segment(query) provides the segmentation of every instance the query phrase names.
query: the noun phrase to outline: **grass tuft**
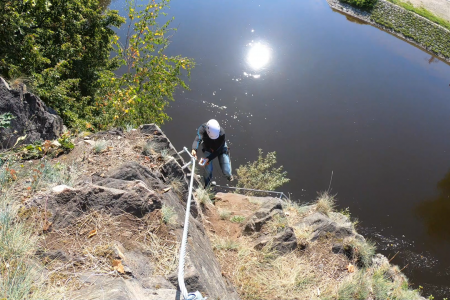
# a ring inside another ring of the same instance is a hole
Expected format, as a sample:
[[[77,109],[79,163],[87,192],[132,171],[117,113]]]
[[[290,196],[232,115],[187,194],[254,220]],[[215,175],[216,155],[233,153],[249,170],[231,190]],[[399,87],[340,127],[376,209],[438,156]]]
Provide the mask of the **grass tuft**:
[[[169,180],[169,184],[172,188],[175,193],[179,196],[182,197],[185,192],[185,183],[183,179],[182,178],[172,177]]]
[[[230,218],[231,214],[231,212],[225,209],[219,209],[219,215],[221,220],[228,220]]]
[[[281,232],[288,227],[288,220],[285,216],[277,214],[268,222],[266,226],[267,226],[268,230],[271,234],[276,234],[280,232]]]
[[[324,214],[328,216],[328,214],[334,210],[335,206],[335,200],[334,195],[331,195],[327,192],[324,192],[320,193],[316,201],[316,210],[319,212]]]
[[[133,125],[129,124],[126,124],[125,126],[126,132],[130,132],[134,130],[132,129],[135,129]]]
[[[142,147],[143,150],[142,153],[147,156],[156,155],[159,150],[160,150],[160,146],[155,142],[151,140],[149,141],[147,141]]]
[[[170,154],[170,149],[162,149],[160,153],[161,157],[163,161],[167,161],[173,157]]]
[[[218,238],[216,237],[213,241],[213,248],[217,250],[224,251],[237,251],[239,248],[239,243],[231,239],[227,238]]]
[[[206,189],[206,190],[200,187],[196,189],[196,196],[200,204],[208,205],[212,204],[211,196],[208,189]]]
[[[243,216],[235,215],[236,216],[232,216],[230,219],[231,222],[236,223],[242,223],[245,219],[245,217]]]
[[[372,258],[375,254],[375,252],[376,248],[374,243],[370,241],[361,241],[357,239],[352,237],[352,238],[345,240],[344,241],[344,247],[353,249],[353,259],[364,267],[368,267],[370,266],[372,262]]]
[[[176,222],[176,217],[175,219],[176,214],[175,210],[171,207],[164,204],[163,205],[161,209],[161,213],[163,222],[169,225],[174,225]]]
[[[338,292],[338,300],[352,300],[350,299],[364,300],[368,298],[370,294],[370,288],[371,288],[369,279],[365,275],[365,271],[359,270],[341,285]]]
[[[103,140],[100,140],[94,143],[93,149],[94,153],[98,154],[104,152],[106,149],[108,144],[107,141]]]

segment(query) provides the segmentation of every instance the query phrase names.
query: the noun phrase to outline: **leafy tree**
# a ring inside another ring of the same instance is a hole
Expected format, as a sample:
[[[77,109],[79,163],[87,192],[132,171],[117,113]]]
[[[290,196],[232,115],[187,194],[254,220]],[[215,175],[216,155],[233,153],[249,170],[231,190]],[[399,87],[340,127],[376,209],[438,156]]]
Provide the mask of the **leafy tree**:
[[[125,20],[115,11],[102,12],[98,0],[2,0],[0,6],[0,75],[9,78],[24,76],[30,78],[33,83],[33,91],[41,97],[44,102],[55,109],[69,125],[74,125],[81,120],[89,118],[91,112],[90,108],[94,102],[94,95],[99,86],[98,81],[103,72],[118,69],[118,59],[109,59],[110,52],[113,48],[111,41],[115,39],[114,27],[119,27]]]
[[[245,165],[241,166],[237,169],[238,179],[237,187],[272,191],[290,181],[286,176],[288,172],[283,171],[283,166],[276,168],[274,167],[276,163],[276,152],[268,152],[265,158],[263,155],[263,151],[259,148],[259,155],[257,160],[253,162],[249,162]]]
[[[168,57],[163,53],[169,45],[170,32],[177,31],[169,26],[173,18],[161,25],[157,21],[162,15],[167,16],[163,11],[168,6],[169,1],[163,0],[159,2],[151,1],[146,6],[137,6],[135,1],[131,0],[128,7],[128,32],[125,42],[121,43],[116,37],[115,50],[122,65],[123,76],[115,76],[111,72],[103,77],[102,86],[97,94],[97,112],[98,118],[95,127],[103,124],[122,125],[128,124],[137,125],[148,122],[153,122],[161,124],[170,118],[164,111],[170,100],[174,101],[173,94],[178,85],[188,90],[187,84],[181,79],[183,69],[188,76],[194,65],[193,60],[179,56]]]
[[[160,26],[157,19],[168,5],[169,0],[151,1],[145,6],[137,6],[135,1],[130,1],[127,19],[120,17],[117,11],[103,10],[109,1],[89,0],[3,0],[0,5],[0,75],[9,78],[21,77],[26,78],[32,83],[31,89],[48,105],[54,108],[63,118],[66,124],[72,127],[99,129],[117,125],[131,124],[136,125],[147,122],[162,123],[169,118],[164,110],[169,101],[174,99],[173,94],[177,86],[188,88],[181,78],[183,69],[188,76],[194,64],[192,60],[180,56],[168,57],[163,53],[169,44],[170,20]],[[128,21],[128,34],[124,42],[120,41],[113,29],[122,25]],[[124,75],[117,76],[118,70]]]

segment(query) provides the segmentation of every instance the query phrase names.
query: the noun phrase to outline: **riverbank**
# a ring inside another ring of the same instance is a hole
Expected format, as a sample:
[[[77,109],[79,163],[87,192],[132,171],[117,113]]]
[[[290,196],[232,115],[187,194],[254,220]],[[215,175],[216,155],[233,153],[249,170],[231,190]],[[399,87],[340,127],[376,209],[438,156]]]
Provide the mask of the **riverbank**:
[[[384,0],[379,0],[371,12],[364,11],[347,4],[343,3],[338,0],[326,0],[331,8],[339,11],[361,20],[397,36],[435,55],[445,61],[450,63],[450,31],[439,25],[425,18],[394,4]]]

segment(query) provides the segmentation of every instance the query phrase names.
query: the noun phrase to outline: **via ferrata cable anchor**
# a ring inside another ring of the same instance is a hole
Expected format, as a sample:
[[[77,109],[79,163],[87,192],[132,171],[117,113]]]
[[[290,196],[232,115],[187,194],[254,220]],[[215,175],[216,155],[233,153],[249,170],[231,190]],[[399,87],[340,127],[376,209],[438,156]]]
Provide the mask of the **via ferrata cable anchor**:
[[[207,300],[207,297],[203,297],[201,293],[198,291],[194,292],[196,293],[190,293],[188,294],[188,298],[185,300]]]

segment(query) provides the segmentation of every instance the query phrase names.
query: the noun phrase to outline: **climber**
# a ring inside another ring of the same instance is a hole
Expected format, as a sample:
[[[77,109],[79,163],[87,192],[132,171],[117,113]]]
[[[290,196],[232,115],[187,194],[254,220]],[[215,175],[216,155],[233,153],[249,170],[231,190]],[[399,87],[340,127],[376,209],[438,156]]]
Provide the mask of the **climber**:
[[[197,131],[197,135],[192,146],[192,154],[197,160],[197,151],[200,144],[202,142],[203,151],[206,158],[204,180],[205,184],[205,188],[208,187],[212,178],[213,168],[212,160],[217,157],[219,158],[219,163],[223,173],[229,181],[233,181],[231,166],[227,144],[225,138],[225,130],[219,125],[218,121],[212,119],[201,125]]]

